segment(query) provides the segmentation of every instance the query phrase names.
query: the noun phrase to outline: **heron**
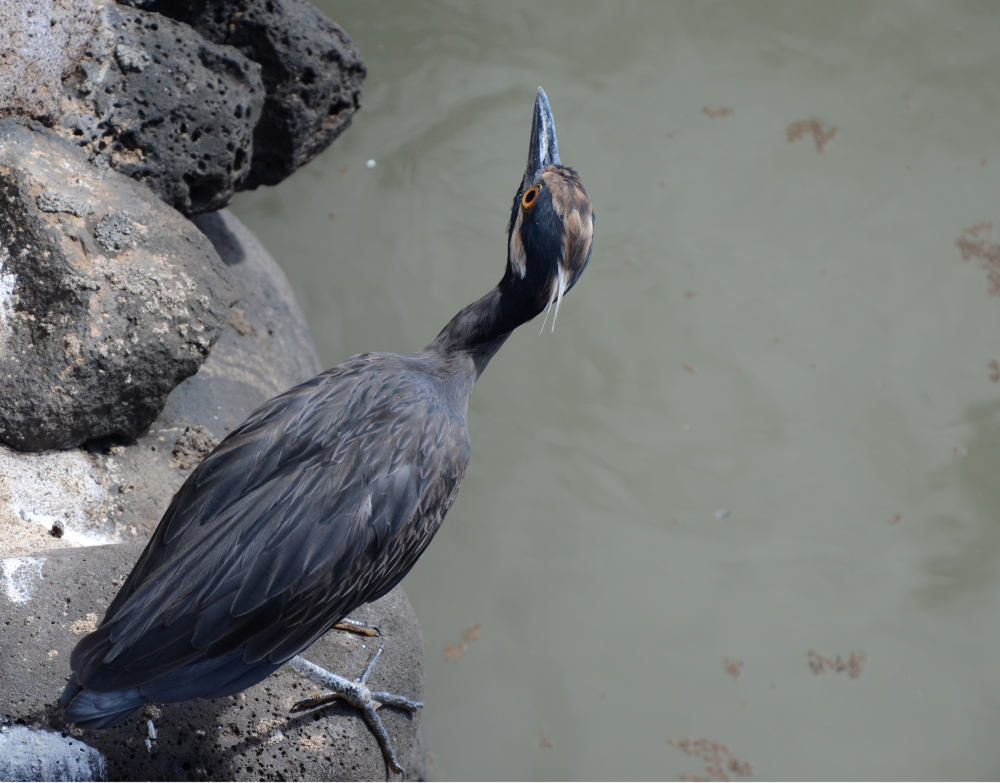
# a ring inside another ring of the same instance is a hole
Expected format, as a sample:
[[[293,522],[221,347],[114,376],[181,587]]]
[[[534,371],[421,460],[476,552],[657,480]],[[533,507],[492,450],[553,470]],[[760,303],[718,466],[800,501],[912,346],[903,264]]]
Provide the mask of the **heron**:
[[[98,628],[80,640],[71,656],[72,674],[60,701],[65,721],[90,730],[114,726],[145,705],[232,696],[287,665],[360,709],[393,773],[403,772],[376,709],[386,704],[415,712],[422,704],[397,694],[370,691],[365,682],[381,646],[356,681],[328,672],[299,655],[357,608],[385,595],[404,578],[432,540],[457,495],[471,455],[466,408],[474,384],[514,329],[544,312],[553,311],[553,330],[560,303],[586,268],[593,250],[594,207],[577,173],[561,163],[552,111],[541,87],[535,100],[527,166],[512,205],[508,231],[506,270],[497,287],[459,312],[424,350],[412,354],[370,353],[358,355],[261,405],[195,468],[176,494]]]

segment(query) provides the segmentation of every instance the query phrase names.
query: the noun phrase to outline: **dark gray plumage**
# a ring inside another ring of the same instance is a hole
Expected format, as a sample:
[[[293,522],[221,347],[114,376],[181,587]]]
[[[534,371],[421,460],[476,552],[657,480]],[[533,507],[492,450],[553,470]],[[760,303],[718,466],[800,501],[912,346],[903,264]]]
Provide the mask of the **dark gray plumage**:
[[[93,729],[113,724],[147,701],[173,702],[196,697],[216,698],[234,693],[260,680],[305,648],[356,607],[384,595],[395,586],[422,553],[454,499],[470,454],[461,391],[420,370],[421,359],[387,354],[360,355],[263,405],[195,470],[174,499],[139,561],[109,608],[102,626],[80,642],[71,657],[76,680],[97,693],[124,690],[123,715],[103,715]],[[75,699],[65,717],[83,726],[91,723]],[[107,712],[110,692],[98,711]]]
[[[513,329],[559,301],[587,266],[592,245],[593,209],[576,173],[561,166],[552,117],[545,94],[538,90],[527,172],[513,204],[506,274],[494,290],[459,313],[426,350],[413,355],[371,354],[359,355],[262,405],[194,470],[175,497],[143,553],[97,629],[79,642],[71,657],[73,675],[63,696],[65,720],[90,729],[115,725],[145,703],[228,696],[260,681],[305,649],[358,606],[383,596],[404,577],[430,542],[455,498],[471,453],[466,424],[467,401],[475,381]]]

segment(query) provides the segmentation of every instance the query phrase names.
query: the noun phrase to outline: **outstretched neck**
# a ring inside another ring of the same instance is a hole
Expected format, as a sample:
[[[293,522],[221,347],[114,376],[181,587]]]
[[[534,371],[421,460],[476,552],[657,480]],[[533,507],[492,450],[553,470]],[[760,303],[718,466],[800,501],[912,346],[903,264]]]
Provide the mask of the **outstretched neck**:
[[[437,353],[447,358],[461,354],[469,356],[475,364],[477,378],[482,373],[486,366],[515,328],[537,315],[523,298],[516,296],[506,278],[482,298],[462,309],[448,324],[428,347],[428,351]]]

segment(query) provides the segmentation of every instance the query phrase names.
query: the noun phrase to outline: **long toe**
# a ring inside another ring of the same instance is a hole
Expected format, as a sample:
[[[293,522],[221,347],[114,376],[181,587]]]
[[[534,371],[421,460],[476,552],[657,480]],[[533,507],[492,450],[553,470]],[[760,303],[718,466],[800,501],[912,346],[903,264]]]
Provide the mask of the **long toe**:
[[[320,707],[342,699],[341,695],[337,693],[330,693],[328,694],[315,694],[308,698],[295,703],[290,709],[290,712],[299,712]]]
[[[385,691],[373,691],[371,694],[372,698],[383,706],[390,706],[404,709],[413,712],[424,707],[423,702],[410,699],[406,697]]]
[[[404,770],[398,761],[386,730],[374,707],[368,706],[361,710],[366,723],[376,738],[382,751],[385,762],[391,771],[398,774],[403,774]]]

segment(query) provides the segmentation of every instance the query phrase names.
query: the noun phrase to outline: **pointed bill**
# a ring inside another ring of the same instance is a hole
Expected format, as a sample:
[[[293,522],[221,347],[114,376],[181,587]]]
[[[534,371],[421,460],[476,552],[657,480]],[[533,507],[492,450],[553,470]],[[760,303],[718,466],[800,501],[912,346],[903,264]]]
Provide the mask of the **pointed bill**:
[[[521,188],[522,192],[538,183],[545,168],[551,165],[561,165],[553,115],[546,95],[543,89],[539,86],[535,104],[528,160]]]

